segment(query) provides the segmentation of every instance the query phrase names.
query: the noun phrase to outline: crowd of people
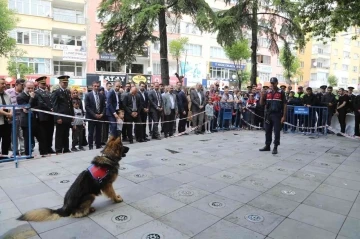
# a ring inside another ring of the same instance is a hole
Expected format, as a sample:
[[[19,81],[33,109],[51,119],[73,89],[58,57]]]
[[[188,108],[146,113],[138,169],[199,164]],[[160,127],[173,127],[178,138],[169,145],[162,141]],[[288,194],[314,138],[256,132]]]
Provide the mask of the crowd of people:
[[[187,135],[189,127],[195,134],[214,133],[220,129],[229,131],[232,127],[247,129],[255,128],[260,129],[264,127],[264,119],[266,112],[265,106],[260,104],[261,93],[270,88],[266,86],[260,87],[256,85],[248,86],[245,92],[236,89],[232,91],[226,85],[221,92],[218,82],[206,89],[200,84],[190,88],[184,87],[180,81],[174,86],[167,86],[157,83],[152,83],[148,85],[144,82],[137,83],[128,83],[123,87],[120,81],[110,82],[103,88],[98,81],[92,82],[92,90],[84,95],[75,88],[69,88],[69,76],[59,76],[59,83],[50,89],[46,84],[46,77],[41,77],[36,80],[37,88],[33,82],[19,79],[13,88],[6,89],[5,80],[0,78],[0,105],[29,105],[31,109],[31,125],[28,120],[29,109],[15,109],[16,135],[12,135],[12,120],[13,114],[11,108],[0,108],[0,125],[1,155],[6,158],[11,150],[12,137],[16,138],[18,146],[14,153],[21,155],[30,155],[35,145],[35,138],[39,144],[40,155],[44,157],[50,154],[68,153],[74,151],[84,150],[86,145],[90,150],[94,148],[100,149],[107,142],[109,135],[120,137],[131,144],[135,141],[141,143],[151,140],[159,140],[163,137],[167,138],[173,136],[177,130],[178,135]],[[359,136],[360,97],[352,94],[353,88],[349,86],[348,91],[340,88],[337,95],[332,93],[332,87],[320,86],[320,92],[314,93],[309,86],[304,93],[303,87],[299,86],[296,93],[290,87],[281,84],[280,88],[285,92],[287,104],[295,106],[315,106],[328,107],[327,125],[331,125],[331,118],[333,114],[338,114],[341,127],[341,132],[345,132],[346,113],[355,112],[355,135]],[[308,126],[308,122],[288,122],[294,124],[298,123]],[[53,148],[53,140],[55,130],[55,148]],[[320,119],[321,123],[325,124],[325,119]],[[70,144],[70,130],[72,139]]]

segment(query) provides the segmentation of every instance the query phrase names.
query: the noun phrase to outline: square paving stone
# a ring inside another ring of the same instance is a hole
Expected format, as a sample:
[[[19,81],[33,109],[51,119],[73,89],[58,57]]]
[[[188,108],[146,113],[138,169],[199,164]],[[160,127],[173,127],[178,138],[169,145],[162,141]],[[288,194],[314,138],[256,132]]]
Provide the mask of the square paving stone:
[[[182,183],[165,177],[159,177],[152,179],[139,183],[139,185],[152,189],[154,191],[160,192],[168,190],[172,188],[178,187],[178,186],[182,185]]]
[[[277,197],[269,194],[263,194],[261,195],[250,202],[248,204],[255,207],[260,208],[264,210],[278,214],[286,217],[287,216],[292,212],[296,209],[295,208],[300,204],[297,202],[291,201],[286,199]]]
[[[210,178],[221,181],[227,183],[232,184],[239,181],[240,180],[246,177],[247,176],[241,176],[238,174],[232,172],[226,171],[223,171],[219,172],[208,177]]]
[[[209,163],[203,165],[205,166],[217,168],[222,170],[226,170],[226,169],[234,167],[239,166],[239,163],[235,163],[228,160],[223,159],[219,160]]]
[[[308,180],[302,179],[296,177],[292,177],[292,176],[286,179],[281,182],[282,184],[294,187],[305,190],[310,191],[314,191],[321,183]]]
[[[187,185],[195,186],[194,187],[202,189],[209,192],[215,192],[219,190],[228,186],[229,186],[229,184],[221,181],[205,177],[201,179],[196,181],[191,182]]]
[[[27,174],[29,175],[24,175],[17,177],[5,178],[0,180],[0,187],[4,188],[2,189],[11,188],[25,186],[30,184],[39,183],[40,181],[37,177],[31,174]]]
[[[337,170],[342,171],[344,171],[352,173],[360,173],[360,168],[355,167],[346,165],[342,164],[344,165],[340,165],[337,169]]]
[[[298,178],[312,181],[322,183],[328,176],[329,175],[317,173],[304,170],[300,170],[298,171],[291,176],[296,177]]]
[[[225,218],[224,219],[231,222],[239,225],[251,230],[259,233],[263,235],[267,235],[277,227],[285,218],[276,214],[259,209],[251,206],[245,205],[232,213]]]
[[[7,201],[11,200],[10,199],[6,194],[4,190],[0,188],[0,203]]]
[[[141,170],[141,168],[133,166],[134,165],[124,163],[120,163],[119,172],[120,175],[136,171]]]
[[[161,193],[183,203],[188,204],[189,204],[202,198],[210,194],[209,192],[205,191],[189,185],[183,185],[181,186]]]
[[[223,220],[222,220],[208,228],[200,233],[194,237],[192,238],[195,239],[263,239],[266,237],[265,236],[230,222]]]
[[[326,230],[334,233],[338,233],[346,217],[342,215],[317,208],[314,207],[301,204],[293,213],[289,215],[289,218],[303,222]]]
[[[341,199],[350,201],[354,201],[356,198],[358,194],[358,191],[351,190],[333,186],[332,185],[322,184],[315,190],[316,193],[323,194],[328,196],[335,197]]]
[[[280,174],[279,174],[275,172],[271,172],[266,170],[262,170],[264,171],[261,171],[250,176],[266,180],[269,180],[275,182],[280,182],[289,177],[288,175]]]
[[[154,218],[158,218],[162,216],[178,209],[186,205],[186,204],[180,202],[164,195],[160,194],[156,194],[156,195],[151,196],[144,199],[131,204],[131,206],[132,206]]]
[[[129,164],[138,168],[144,169],[152,167],[161,166],[161,164],[154,161],[155,160],[148,159],[144,159],[146,160],[142,160],[134,162],[128,163]]]
[[[31,174],[31,172],[30,172],[25,168],[12,168],[5,170],[1,171],[0,175],[0,179],[8,178],[13,177],[19,177],[17,176],[22,175]]]
[[[113,187],[115,190],[120,188],[132,186],[136,186],[137,184],[131,181],[121,177],[122,176],[118,176],[114,183],[113,182]]]
[[[278,183],[276,182],[270,181],[267,179],[262,178],[258,178],[255,176],[251,176],[237,182],[236,185],[251,189],[258,191],[263,192],[267,191],[268,189],[276,185]]]
[[[169,239],[189,239],[190,237],[182,233],[167,225],[156,220],[155,220],[124,233],[116,237],[119,239],[127,239],[134,238],[144,239],[160,239],[164,238]]]
[[[237,201],[232,200],[225,197],[220,196],[212,194],[210,195],[205,197],[191,204],[190,205],[190,206],[195,207],[206,212],[210,213],[214,215],[222,218],[226,216],[234,211],[243,205],[243,204]]]
[[[24,213],[30,210],[34,209],[47,207],[51,207],[64,204],[63,203],[63,197],[61,197],[58,193],[54,192],[50,192],[48,193],[40,194],[28,197],[15,200],[14,201],[15,204],[22,213]]]
[[[86,219],[80,221],[63,226],[40,234],[41,239],[74,239],[72,238],[81,239],[97,238],[106,239],[114,239],[115,237],[105,230],[100,226],[93,221],[88,218],[84,218]]]
[[[336,234],[330,232],[304,223],[290,219],[286,219],[269,235],[271,238],[278,239],[330,239],[334,239],[336,238]]]
[[[154,174],[154,175],[158,175],[161,176],[173,173],[179,171],[179,169],[174,167],[163,165],[161,165],[159,166],[147,168],[145,170],[150,172]]]
[[[269,190],[265,193],[270,194],[279,197],[294,201],[301,203],[303,201],[311,194],[311,192],[286,185],[280,183]]]
[[[95,221],[95,222],[115,236],[137,227],[148,222],[153,220],[153,218],[149,216],[130,206],[125,206],[100,214],[94,216],[90,215],[90,218]]]
[[[4,202],[0,203],[0,221],[7,220],[7,219],[19,217],[21,214],[20,212],[15,205],[10,201],[6,201],[8,202]]]
[[[344,200],[316,193],[312,193],[303,203],[304,204],[322,209],[336,213],[341,214],[346,216],[349,212],[351,208],[353,203],[349,201]]]
[[[324,182],[324,184],[326,184],[334,186],[348,189],[353,190],[359,191],[360,189],[360,183],[357,181],[350,180],[336,177],[332,176],[329,176]]]
[[[138,201],[153,195],[157,193],[157,192],[150,189],[146,187],[140,185],[136,185],[134,186],[130,186],[121,188],[116,190],[116,193],[122,197],[126,203],[130,203]]]
[[[197,234],[215,223],[221,219],[217,217],[205,212],[189,206],[184,207],[179,209],[162,217],[158,219],[162,222],[191,237]]]
[[[201,165],[199,165],[186,170],[186,171],[200,175],[204,176],[208,176],[216,173],[222,170],[217,168]]]
[[[0,221],[0,235],[2,239],[23,238],[29,238],[37,235],[28,222],[23,221],[19,221],[14,218],[6,220]]]
[[[180,182],[183,183],[187,183],[198,180],[202,178],[203,178],[203,176],[193,173],[186,171],[179,171],[174,173],[166,175],[166,177]]]
[[[333,176],[346,179],[357,181],[360,181],[360,174],[356,173],[351,173],[343,171],[336,171],[331,175]]]
[[[61,178],[65,176],[69,176],[73,174],[67,170],[66,170],[62,168],[57,168],[55,169],[45,170],[40,172],[34,173],[39,179],[44,181],[46,180],[50,180],[58,178]],[[84,170],[86,169],[85,167]]]
[[[360,219],[360,203],[357,203],[355,202],[352,207],[350,212],[348,216],[353,217],[359,219]]]
[[[148,171],[143,170],[140,170],[132,172],[126,174],[122,174],[121,177],[125,178],[133,182],[138,183],[155,178],[158,175],[155,175],[152,173]]]
[[[238,186],[234,185],[230,185],[230,186],[220,190],[215,193],[215,194],[229,198],[243,203],[247,203],[261,194],[261,192]]]
[[[245,168],[241,166],[237,167],[235,167],[227,169],[227,171],[235,173],[243,177],[245,177],[256,174],[263,171],[259,170],[261,169],[249,168]]]
[[[58,190],[66,188],[70,188],[70,187],[73,183],[77,177],[78,176],[72,175],[68,175],[66,176],[60,177],[55,179],[47,180],[44,181],[44,183],[54,190]]]
[[[95,209],[95,212],[91,213],[91,215],[95,215],[103,213],[109,211],[128,205],[128,204],[124,202],[118,203],[113,202],[113,201],[104,195],[98,195],[92,205]]]
[[[356,239],[360,238],[360,220],[355,218],[349,217],[347,217],[347,218],[339,233],[339,235],[345,236],[346,237],[350,239]]]

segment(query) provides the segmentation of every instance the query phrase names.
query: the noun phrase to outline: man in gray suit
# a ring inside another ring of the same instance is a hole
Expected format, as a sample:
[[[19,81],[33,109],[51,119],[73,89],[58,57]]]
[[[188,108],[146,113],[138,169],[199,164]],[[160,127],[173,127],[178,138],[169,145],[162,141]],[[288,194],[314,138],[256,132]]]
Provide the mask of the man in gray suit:
[[[190,94],[191,102],[192,120],[193,127],[195,127],[199,126],[196,130],[194,134],[202,134],[201,128],[200,126],[203,122],[204,118],[204,113],[199,114],[199,113],[204,111],[204,107],[206,103],[204,94],[201,90],[202,85],[198,83],[196,85],[196,89],[191,91]]]
[[[173,136],[173,125],[176,124],[175,119],[175,118],[178,113],[177,97],[174,93],[174,91],[173,86],[166,86],[165,91],[165,92],[162,97],[163,98],[164,106],[164,119],[165,123],[163,125],[165,138]],[[171,122],[166,122],[169,121]]]

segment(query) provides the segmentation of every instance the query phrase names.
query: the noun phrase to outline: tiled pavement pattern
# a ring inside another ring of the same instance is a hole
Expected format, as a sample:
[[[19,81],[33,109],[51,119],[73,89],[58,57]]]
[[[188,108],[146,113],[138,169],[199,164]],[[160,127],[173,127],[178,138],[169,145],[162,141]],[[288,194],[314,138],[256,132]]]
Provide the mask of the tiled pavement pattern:
[[[114,204],[102,196],[98,197],[94,204],[97,211],[88,217],[80,219],[66,218],[53,222],[31,223],[17,221],[14,219],[22,213],[35,208],[46,207],[56,208],[62,205],[63,196],[79,172],[87,168],[91,159],[99,151],[88,151],[47,158],[21,162],[17,170],[12,163],[0,164],[0,234],[4,239],[8,235],[22,235],[18,238],[64,239],[69,238],[83,239],[100,238],[138,239],[250,239],[254,238],[281,239],[360,239],[360,142],[334,136],[323,138],[311,138],[299,135],[282,135],[282,143],[278,155],[274,156],[269,152],[259,152],[258,148],[263,146],[264,132],[258,131],[237,131],[198,136],[194,135],[131,145],[130,153],[121,161],[120,176],[114,186],[116,190],[124,199],[124,203]]]

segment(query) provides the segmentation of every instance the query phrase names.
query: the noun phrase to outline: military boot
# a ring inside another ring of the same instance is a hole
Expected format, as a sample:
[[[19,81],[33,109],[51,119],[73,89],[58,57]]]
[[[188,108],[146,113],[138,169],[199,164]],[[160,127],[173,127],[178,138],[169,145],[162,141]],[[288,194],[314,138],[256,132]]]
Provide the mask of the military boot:
[[[266,146],[258,150],[261,151],[270,151],[271,150],[270,145],[266,145]]]

